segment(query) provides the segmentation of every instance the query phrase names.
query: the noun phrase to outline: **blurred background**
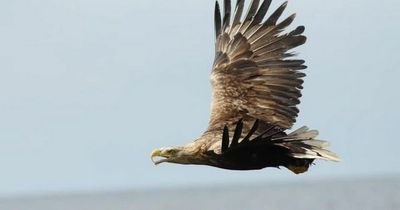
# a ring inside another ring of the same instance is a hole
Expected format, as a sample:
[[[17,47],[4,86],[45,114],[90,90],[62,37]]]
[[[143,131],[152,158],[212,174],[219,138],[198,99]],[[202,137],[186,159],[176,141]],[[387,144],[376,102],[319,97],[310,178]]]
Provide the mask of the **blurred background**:
[[[395,199],[400,198],[400,168],[398,126],[400,99],[398,80],[400,76],[399,38],[400,2],[393,0],[314,1],[290,1],[285,16],[297,12],[297,18],[292,26],[305,25],[308,42],[295,50],[308,66],[299,117],[294,129],[305,125],[320,130],[320,138],[331,141],[331,150],[339,154],[344,161],[337,163],[319,161],[305,174],[295,175],[285,169],[269,169],[241,172],[224,170],[203,166],[187,166],[168,164],[154,166],[148,157],[153,148],[190,142],[204,131],[208,123],[210,99],[209,74],[214,55],[213,21],[214,1],[154,0],[97,0],[43,1],[16,0],[0,1],[0,207],[19,203],[21,199],[43,196],[116,192],[137,192],[132,197],[150,198],[141,192],[157,192],[160,200],[164,191],[184,189],[189,190],[201,189],[205,192],[213,186],[234,187],[247,186],[250,194],[253,186],[286,186],[289,192],[292,184],[298,186],[300,196],[307,185],[322,186],[315,183],[341,183],[344,187],[355,180],[363,187],[363,183],[379,183],[367,189],[377,189],[383,182],[392,187]],[[284,1],[275,0],[271,8],[275,8]],[[135,209],[133,205],[122,209]],[[343,188],[337,192],[349,192]]]

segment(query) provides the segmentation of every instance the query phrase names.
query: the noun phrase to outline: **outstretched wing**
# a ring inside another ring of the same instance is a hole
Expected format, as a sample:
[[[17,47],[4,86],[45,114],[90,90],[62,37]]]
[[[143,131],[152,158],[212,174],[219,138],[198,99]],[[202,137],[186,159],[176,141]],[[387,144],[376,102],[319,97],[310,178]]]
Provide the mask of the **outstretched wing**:
[[[211,116],[208,131],[220,130],[227,124],[232,124],[241,119],[253,121],[259,119],[261,124],[275,125],[284,128],[290,128],[295,121],[299,111],[296,106],[300,103],[301,92],[304,74],[300,71],[306,68],[303,60],[293,59],[294,54],[289,50],[305,43],[306,37],[302,35],[304,27],[300,26],[287,33],[282,32],[286,27],[290,25],[295,18],[294,14],[280,22],[277,21],[286,7],[287,1],[274,11],[266,20],[265,17],[272,0],[252,0],[246,15],[242,17],[244,6],[244,0],[237,0],[235,11],[231,16],[231,0],[224,0],[224,10],[222,19],[218,2],[216,2],[215,13],[216,54],[211,75],[212,95]]]

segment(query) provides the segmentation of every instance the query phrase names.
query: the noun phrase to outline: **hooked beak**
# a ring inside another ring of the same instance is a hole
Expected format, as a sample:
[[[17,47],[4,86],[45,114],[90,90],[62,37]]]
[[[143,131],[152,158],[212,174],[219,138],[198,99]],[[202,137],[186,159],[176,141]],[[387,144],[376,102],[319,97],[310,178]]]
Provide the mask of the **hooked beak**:
[[[161,163],[166,162],[169,160],[169,156],[170,155],[166,154],[165,150],[160,149],[156,149],[152,151],[151,155],[151,159],[154,164],[157,165]],[[158,161],[153,159],[156,157],[160,157],[165,159],[158,160]]]

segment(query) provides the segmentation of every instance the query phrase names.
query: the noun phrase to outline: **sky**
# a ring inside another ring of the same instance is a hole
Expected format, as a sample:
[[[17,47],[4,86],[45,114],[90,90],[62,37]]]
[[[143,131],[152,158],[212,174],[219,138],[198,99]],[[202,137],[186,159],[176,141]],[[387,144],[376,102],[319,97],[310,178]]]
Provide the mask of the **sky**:
[[[204,166],[187,166],[168,164],[154,166],[149,157],[151,149],[159,147],[187,143],[199,136],[207,127],[210,103],[209,74],[214,55],[213,17],[214,1],[156,0],[76,0],[64,1],[44,0],[40,1],[16,0],[0,2],[0,156],[0,196],[9,196],[88,191],[106,191],[197,186],[278,182],[301,182],[305,180],[392,175],[400,174],[398,125],[400,100],[398,82],[400,61],[398,52],[400,45],[398,21],[400,17],[400,2],[393,0],[374,0],[332,1],[306,0],[290,1],[286,15],[296,12],[297,17],[293,25],[305,25],[308,42],[295,50],[308,66],[299,117],[294,129],[306,125],[320,131],[320,138],[331,141],[331,148],[344,160],[339,163],[319,161],[304,175],[294,175],[286,170],[268,169],[244,172],[230,171]],[[275,0],[273,8],[284,1]]]

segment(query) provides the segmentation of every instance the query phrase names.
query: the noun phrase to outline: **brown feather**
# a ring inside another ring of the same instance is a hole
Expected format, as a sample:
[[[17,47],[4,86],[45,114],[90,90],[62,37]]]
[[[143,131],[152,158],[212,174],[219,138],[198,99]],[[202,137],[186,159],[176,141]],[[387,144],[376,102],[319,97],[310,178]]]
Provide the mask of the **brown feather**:
[[[273,124],[285,128],[291,128],[298,114],[297,105],[301,96],[300,92],[305,74],[297,71],[305,69],[304,60],[288,59],[292,54],[287,51],[304,43],[306,38],[300,34],[304,31],[304,27],[299,27],[287,34],[279,35],[293,20],[295,15],[290,16],[281,22],[276,23],[286,7],[287,2],[281,5],[266,21],[262,21],[270,5],[270,0],[263,0],[260,6],[260,0],[253,0],[243,21],[240,20],[243,10],[244,1],[237,1],[232,25],[227,24],[231,17],[230,10],[230,3],[224,6],[224,27],[230,27],[220,31],[216,43],[216,57],[211,75],[212,91],[212,97],[211,116],[208,130],[220,130],[225,125],[241,119],[252,120],[260,119],[260,124]],[[216,22],[220,27],[220,12],[217,8]]]

